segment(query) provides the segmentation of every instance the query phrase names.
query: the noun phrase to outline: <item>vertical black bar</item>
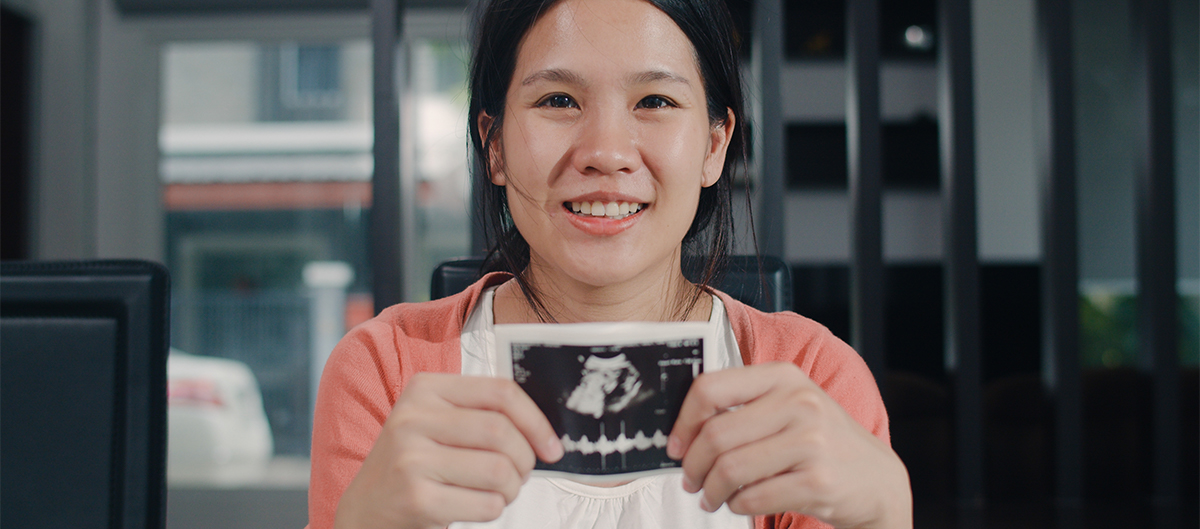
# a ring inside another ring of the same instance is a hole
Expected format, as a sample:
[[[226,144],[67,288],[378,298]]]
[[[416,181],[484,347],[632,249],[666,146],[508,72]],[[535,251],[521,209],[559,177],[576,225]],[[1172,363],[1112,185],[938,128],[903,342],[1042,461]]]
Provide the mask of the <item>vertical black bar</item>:
[[[879,69],[879,0],[847,0],[847,105],[846,120],[852,236],[851,293],[853,343],[874,374],[877,381],[882,383],[885,366],[884,336],[882,230],[882,138]]]
[[[4,83],[4,96],[0,101],[0,115],[5,116],[0,122],[0,171],[5,176],[0,181],[0,260],[22,260],[31,258],[31,176],[30,154],[31,150],[32,87],[34,23],[28,18],[4,5],[0,10],[0,46],[4,53],[0,66]]]
[[[983,504],[982,421],[979,285],[977,248],[972,47],[970,0],[939,0],[939,23],[941,35],[938,67],[940,110],[940,131],[943,177],[943,227],[945,235],[946,325],[947,364],[953,371],[955,391],[956,469],[959,501],[968,522],[977,515]]]
[[[783,61],[783,48],[782,31],[783,19],[782,0],[758,0],[754,7],[754,33],[757,37],[761,113],[754,136],[761,146],[758,152],[761,170],[758,181],[759,207],[757,230],[758,243],[763,254],[784,257],[784,220],[783,203],[785,190],[784,181],[784,126],[782,112],[781,83],[781,69]]]
[[[1177,269],[1174,188],[1174,139],[1169,7],[1167,0],[1135,0],[1131,2],[1134,35],[1135,105],[1138,111],[1137,144],[1139,160],[1136,169],[1136,217],[1139,324],[1138,333],[1142,354],[1148,356],[1153,365],[1153,478],[1152,497],[1155,508],[1155,525],[1160,527],[1175,526],[1179,491],[1179,371],[1176,294]]]
[[[403,8],[402,0],[371,0],[373,63],[373,125],[374,129],[372,193],[369,235],[375,313],[402,300],[403,262],[402,256],[399,160],[399,111],[396,72],[397,56]]]
[[[1083,494],[1082,447],[1082,397],[1079,349],[1077,204],[1076,189],[1075,128],[1072,41],[1070,0],[1038,0],[1037,19],[1038,86],[1035,93],[1039,123],[1039,157],[1042,185],[1042,347],[1044,380],[1055,398],[1055,485],[1059,527],[1063,529],[1081,527]]]

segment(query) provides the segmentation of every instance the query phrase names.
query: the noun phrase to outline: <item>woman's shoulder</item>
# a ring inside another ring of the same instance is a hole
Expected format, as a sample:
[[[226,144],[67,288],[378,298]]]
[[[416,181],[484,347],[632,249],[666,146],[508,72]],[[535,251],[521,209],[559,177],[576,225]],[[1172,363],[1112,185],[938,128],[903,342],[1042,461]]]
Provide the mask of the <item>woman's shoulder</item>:
[[[817,357],[806,358],[815,354],[842,356],[847,354],[857,358],[857,353],[822,324],[791,311],[773,312],[763,312],[739,301],[721,292],[717,292],[725,306],[732,327],[741,347],[752,356],[747,363],[761,363],[773,361],[797,361],[796,354],[815,362]]]
[[[414,373],[423,371],[452,372],[458,370],[460,338],[463,325],[484,289],[507,280],[506,274],[488,274],[462,292],[442,299],[413,303],[401,303],[384,309],[380,314],[350,330],[336,346],[326,366],[326,370],[347,371],[352,374],[364,371],[379,371],[383,376],[400,375],[399,383],[406,382]]]
[[[428,341],[438,341],[457,338],[463,326],[483,291],[487,288],[505,282],[510,276],[503,273],[491,273],[484,276],[461,292],[444,298],[424,302],[400,303],[384,309],[380,314],[356,327],[347,333],[347,337],[393,336]]]
[[[882,439],[888,440],[887,418],[877,384],[871,372],[859,354],[820,323],[790,311],[771,313],[762,312],[718,292],[724,304],[746,365],[774,362],[792,362],[836,400],[862,424]]]

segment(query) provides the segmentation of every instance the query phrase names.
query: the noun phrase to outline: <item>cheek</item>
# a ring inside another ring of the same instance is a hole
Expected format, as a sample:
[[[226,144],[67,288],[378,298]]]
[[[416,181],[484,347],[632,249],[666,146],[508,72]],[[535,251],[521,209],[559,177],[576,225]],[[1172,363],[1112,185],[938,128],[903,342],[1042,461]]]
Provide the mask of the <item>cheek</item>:
[[[531,218],[538,210],[536,201],[525,186],[510,179],[509,184],[506,188],[507,199],[511,216],[520,231],[526,231],[530,225],[536,225],[526,220]]]
[[[551,224],[547,221],[548,217],[554,215],[555,211],[547,211],[549,207],[544,200],[544,193],[539,192],[540,188],[532,188],[524,183],[517,183],[511,178],[506,188],[506,194],[509,211],[514,225],[531,246],[538,247],[538,241],[543,240],[547,229]]]
[[[545,182],[550,172],[564,155],[570,140],[568,134],[561,130],[553,130],[549,127],[514,119],[514,126],[506,128],[503,136],[505,143],[504,157],[506,167],[510,173],[507,178],[520,180],[527,188],[539,186],[539,182]]]
[[[643,136],[644,154],[647,164],[656,174],[669,175],[670,182],[662,182],[663,185],[684,185],[697,187],[696,194],[703,179],[704,162],[708,151],[708,134],[698,134],[696,130],[705,131],[704,127],[684,126],[672,131],[655,131]]]

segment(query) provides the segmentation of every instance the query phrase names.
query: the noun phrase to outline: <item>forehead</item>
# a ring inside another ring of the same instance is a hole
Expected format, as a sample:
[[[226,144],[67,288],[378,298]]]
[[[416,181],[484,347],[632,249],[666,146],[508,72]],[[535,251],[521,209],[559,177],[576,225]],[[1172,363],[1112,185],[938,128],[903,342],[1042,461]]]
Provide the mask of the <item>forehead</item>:
[[[513,82],[519,84],[529,73],[550,69],[568,70],[589,77],[611,75],[628,77],[650,72],[665,72],[697,81],[693,86],[700,86],[700,76],[693,45],[672,19],[652,4],[643,0],[565,0],[558,3],[532,26],[521,42]]]

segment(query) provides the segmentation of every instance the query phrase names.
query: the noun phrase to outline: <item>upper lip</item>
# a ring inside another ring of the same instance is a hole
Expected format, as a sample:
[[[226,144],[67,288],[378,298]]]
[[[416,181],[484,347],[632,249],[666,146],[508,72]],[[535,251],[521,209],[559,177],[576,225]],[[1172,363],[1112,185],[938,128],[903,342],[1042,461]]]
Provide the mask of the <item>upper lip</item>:
[[[603,192],[594,192],[581,195],[564,201],[568,203],[596,202],[598,201],[603,203],[622,202],[644,204],[649,202],[642,199],[623,194]]]

